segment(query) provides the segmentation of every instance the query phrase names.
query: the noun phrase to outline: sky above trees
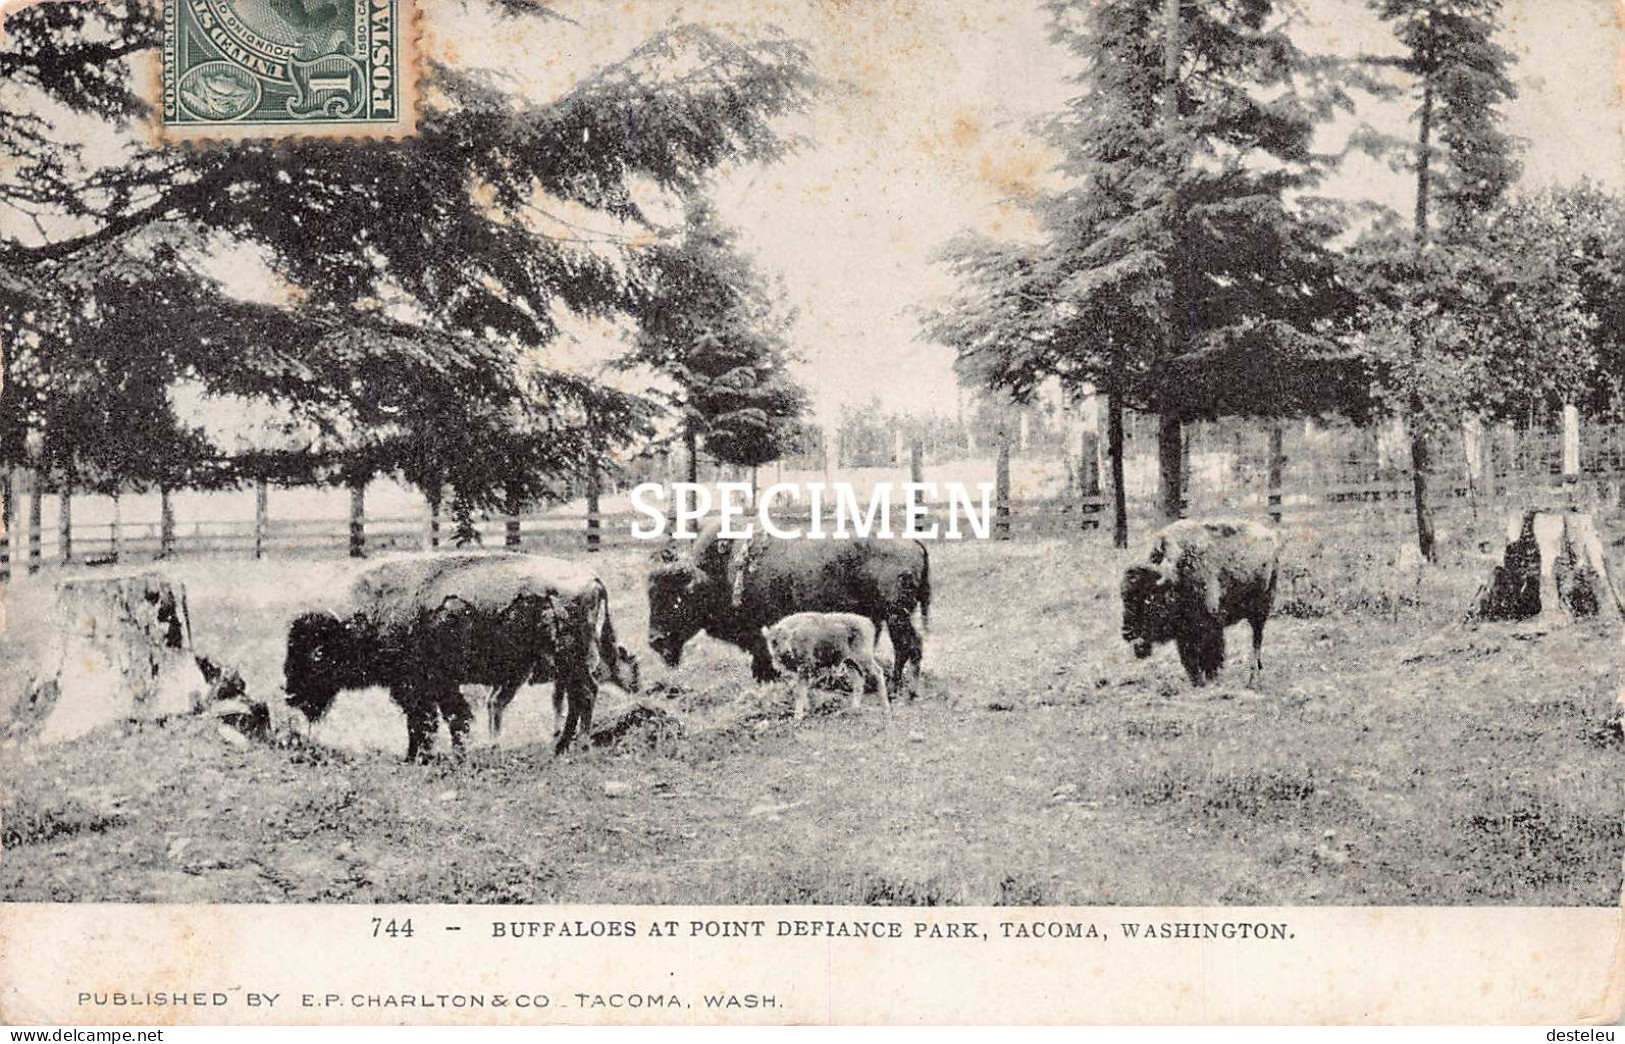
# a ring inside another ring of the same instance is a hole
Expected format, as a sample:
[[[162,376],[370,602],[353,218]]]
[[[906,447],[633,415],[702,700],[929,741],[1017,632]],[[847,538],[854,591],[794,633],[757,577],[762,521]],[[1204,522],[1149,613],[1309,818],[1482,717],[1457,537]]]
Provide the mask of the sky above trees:
[[[1070,93],[1064,78],[1076,64],[1048,39],[1046,18],[1038,5],[967,0],[882,0],[866,3],[787,0],[653,2],[619,6],[614,21],[594,14],[594,4],[561,4],[558,11],[574,19],[529,40],[494,40],[469,27],[453,45],[464,61],[488,50],[493,66],[507,68],[547,92],[671,19],[721,20],[754,28],[770,23],[809,41],[818,73],[846,86],[820,101],[794,128],[811,139],[806,150],[774,166],[740,171],[719,186],[718,206],[766,268],[782,275],[798,315],[792,338],[808,360],[801,369],[820,417],[877,393],[889,409],[952,411],[955,397],[951,352],[919,338],[917,313],[953,287],[947,272],[929,262],[933,250],[963,227],[1001,236],[1021,235],[1030,219],[1011,199],[1045,180],[1054,155],[1026,124],[1059,108]],[[1528,140],[1521,186],[1567,184],[1584,177],[1625,189],[1625,120],[1615,70],[1624,36],[1614,0],[1523,0],[1509,5],[1507,45],[1518,54],[1519,99],[1507,107],[1508,131]],[[1310,51],[1391,54],[1392,37],[1359,2],[1310,0],[1301,45]],[[1373,198],[1405,214],[1411,202],[1409,179],[1357,154],[1325,186],[1326,193]],[[1399,107],[1366,102],[1360,114],[1383,130],[1404,132]]]
[[[950,352],[919,337],[918,313],[953,288],[949,275],[929,259],[942,242],[963,228],[1019,238],[1032,220],[1015,201],[1046,180],[1055,155],[1028,124],[1059,109],[1071,91],[1064,78],[1076,65],[1050,41],[1040,5],[976,0],[813,0],[643,0],[610,8],[590,0],[555,5],[560,16],[516,34],[479,8],[440,0],[423,5],[427,55],[500,71],[538,99],[554,96],[601,63],[624,55],[653,31],[678,21],[729,22],[753,33],[769,25],[809,42],[817,71],[838,87],[786,128],[808,138],[802,151],[773,166],[744,168],[724,175],[715,193],[720,215],[741,229],[743,242],[768,272],[782,276],[797,318],[790,338],[805,359],[799,368],[819,417],[877,394],[890,410],[953,410],[956,391]],[[1625,39],[1614,0],[1522,0],[1509,5],[1507,45],[1518,55],[1519,98],[1507,108],[1509,131],[1528,140],[1521,186],[1538,187],[1588,178],[1625,189],[1625,107],[1620,100],[1618,55]],[[1314,52],[1387,53],[1392,41],[1363,5],[1340,0],[1309,0],[1301,45]],[[1411,201],[1409,179],[1363,157],[1353,155],[1325,187],[1328,193],[1371,198],[1404,212]],[[1400,131],[1399,107],[1365,101],[1360,115],[1385,130]],[[600,331],[583,332],[581,366],[614,343]]]

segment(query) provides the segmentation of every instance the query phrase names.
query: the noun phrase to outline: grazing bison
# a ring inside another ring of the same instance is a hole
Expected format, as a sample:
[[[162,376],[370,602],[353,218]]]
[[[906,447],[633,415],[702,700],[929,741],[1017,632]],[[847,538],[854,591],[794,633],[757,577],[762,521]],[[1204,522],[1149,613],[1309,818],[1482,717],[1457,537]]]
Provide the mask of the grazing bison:
[[[499,731],[502,711],[520,686],[532,679],[554,681],[556,723],[567,702],[569,715],[560,726],[556,750],[565,750],[577,733],[589,730],[600,671],[606,671],[619,685],[636,690],[635,660],[616,644],[606,589],[594,574],[566,561],[514,554],[466,553],[401,557],[369,568],[355,579],[342,614],[311,612],[296,618],[289,630],[285,674],[287,701],[313,722],[324,715],[340,690],[384,685],[408,718],[408,761],[428,753],[440,716],[446,720],[455,746],[461,750],[473,715],[459,686],[476,683],[493,687],[492,726]]]
[[[775,671],[796,675],[794,715],[798,720],[805,715],[811,685],[823,673],[838,670],[842,672],[856,671],[858,676],[853,693],[853,708],[859,708],[863,694],[873,688],[878,691],[883,705],[889,713],[890,701],[884,676],[875,658],[875,627],[868,618],[850,613],[820,613],[805,612],[788,615],[762,632]]]
[[[1147,563],[1129,566],[1122,580],[1123,621],[1122,635],[1140,659],[1149,656],[1155,643],[1174,640],[1183,666],[1195,685],[1203,685],[1221,670],[1225,655],[1225,627],[1244,620],[1252,625],[1253,647],[1248,684],[1255,683],[1262,668],[1261,651],[1264,627],[1272,609],[1277,578],[1278,538],[1270,528],[1249,521],[1187,520],[1174,523],[1153,534]]]
[[[868,619],[878,634],[883,625],[890,635],[894,653],[892,688],[900,691],[904,670],[911,665],[917,678],[924,648],[911,616],[917,605],[924,625],[929,623],[930,598],[929,555],[920,542],[877,539],[781,540],[759,531],[750,538],[720,538],[718,520],[706,521],[690,548],[653,568],[648,578],[651,646],[671,668],[678,665],[686,643],[701,631],[751,652],[754,678],[767,681],[777,676],[761,629],[797,612],[850,612]]]

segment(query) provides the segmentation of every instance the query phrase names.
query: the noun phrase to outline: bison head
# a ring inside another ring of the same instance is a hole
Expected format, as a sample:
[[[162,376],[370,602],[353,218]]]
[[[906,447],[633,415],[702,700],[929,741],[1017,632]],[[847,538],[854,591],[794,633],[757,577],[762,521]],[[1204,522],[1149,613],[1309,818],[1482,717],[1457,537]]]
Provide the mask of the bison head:
[[[311,612],[298,617],[290,627],[284,668],[287,703],[301,712],[310,721],[316,721],[324,715],[340,690],[354,684],[356,671],[351,639],[347,628],[337,617],[325,612]]]
[[[684,561],[662,563],[650,572],[647,584],[649,603],[649,644],[668,666],[674,668],[680,663],[683,648],[704,626],[703,607],[706,583],[704,574]]]
[[[1172,639],[1178,634],[1175,609],[1176,587],[1160,570],[1148,565],[1138,564],[1129,567],[1125,572],[1121,587],[1123,614],[1121,634],[1124,640],[1130,643],[1137,659],[1150,656],[1155,643]]]
[[[615,644],[613,660],[606,664],[609,680],[629,694],[635,694],[641,690],[641,672],[639,663],[635,655],[621,645]]]

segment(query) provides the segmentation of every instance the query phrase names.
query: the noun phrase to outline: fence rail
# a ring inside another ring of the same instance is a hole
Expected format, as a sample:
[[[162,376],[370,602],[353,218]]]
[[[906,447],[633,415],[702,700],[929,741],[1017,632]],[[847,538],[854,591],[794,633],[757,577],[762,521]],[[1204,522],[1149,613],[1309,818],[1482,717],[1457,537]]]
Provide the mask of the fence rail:
[[[64,542],[58,529],[26,528],[0,537],[0,580],[8,579],[17,564],[35,572],[47,561],[85,565],[177,555],[355,554],[454,546],[453,528],[444,519],[432,532],[428,512],[362,518],[358,528],[349,518],[229,520],[173,520],[166,541],[163,522],[73,523]],[[1195,495],[1187,501],[1188,514],[1230,513],[1270,518],[1284,525],[1330,526],[1384,516],[1392,520],[1411,513],[1414,490],[1408,474],[1384,481],[1336,482],[1271,491],[1250,484],[1218,495]],[[1430,485],[1434,511],[1447,519],[1468,511],[1491,513],[1513,501],[1580,499],[1599,486],[1611,486],[1615,499],[1625,487],[1625,460],[1577,474],[1511,474],[1485,478],[1480,489],[1462,478],[1435,475]],[[631,535],[634,522],[647,523],[646,517],[628,510],[482,518],[474,526],[483,546],[510,546],[561,553],[643,544]],[[1001,539],[1099,531],[1111,528],[1111,499],[1104,494],[1074,495],[1059,498],[1009,497],[993,500],[988,535]],[[770,513],[777,524],[786,528],[812,524],[807,507],[787,505]],[[1131,518],[1138,529],[1155,516],[1155,505],[1143,497],[1129,500]],[[925,503],[924,525],[948,526],[951,508],[947,502]],[[893,531],[903,528],[900,504],[890,504]],[[832,505],[824,517],[826,531],[836,528]],[[959,529],[968,538],[974,528],[961,517]],[[55,538],[51,556],[45,554],[47,531]]]

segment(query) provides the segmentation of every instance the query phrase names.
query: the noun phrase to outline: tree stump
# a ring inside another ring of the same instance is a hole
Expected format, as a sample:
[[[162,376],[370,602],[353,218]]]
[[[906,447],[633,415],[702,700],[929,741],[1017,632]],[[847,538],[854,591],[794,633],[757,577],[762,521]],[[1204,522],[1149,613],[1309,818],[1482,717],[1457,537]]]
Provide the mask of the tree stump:
[[[1506,541],[1501,560],[1477,595],[1468,620],[1517,621],[1551,617],[1560,612],[1570,618],[1595,617],[1607,610],[1625,619],[1625,608],[1589,512],[1529,509],[1509,517]]]
[[[194,655],[184,586],[153,571],[121,575],[89,575],[64,578],[57,583],[53,630],[54,640],[25,696],[14,726],[38,743],[71,740],[107,723],[136,719],[150,720],[199,710],[210,697],[211,687]]]

